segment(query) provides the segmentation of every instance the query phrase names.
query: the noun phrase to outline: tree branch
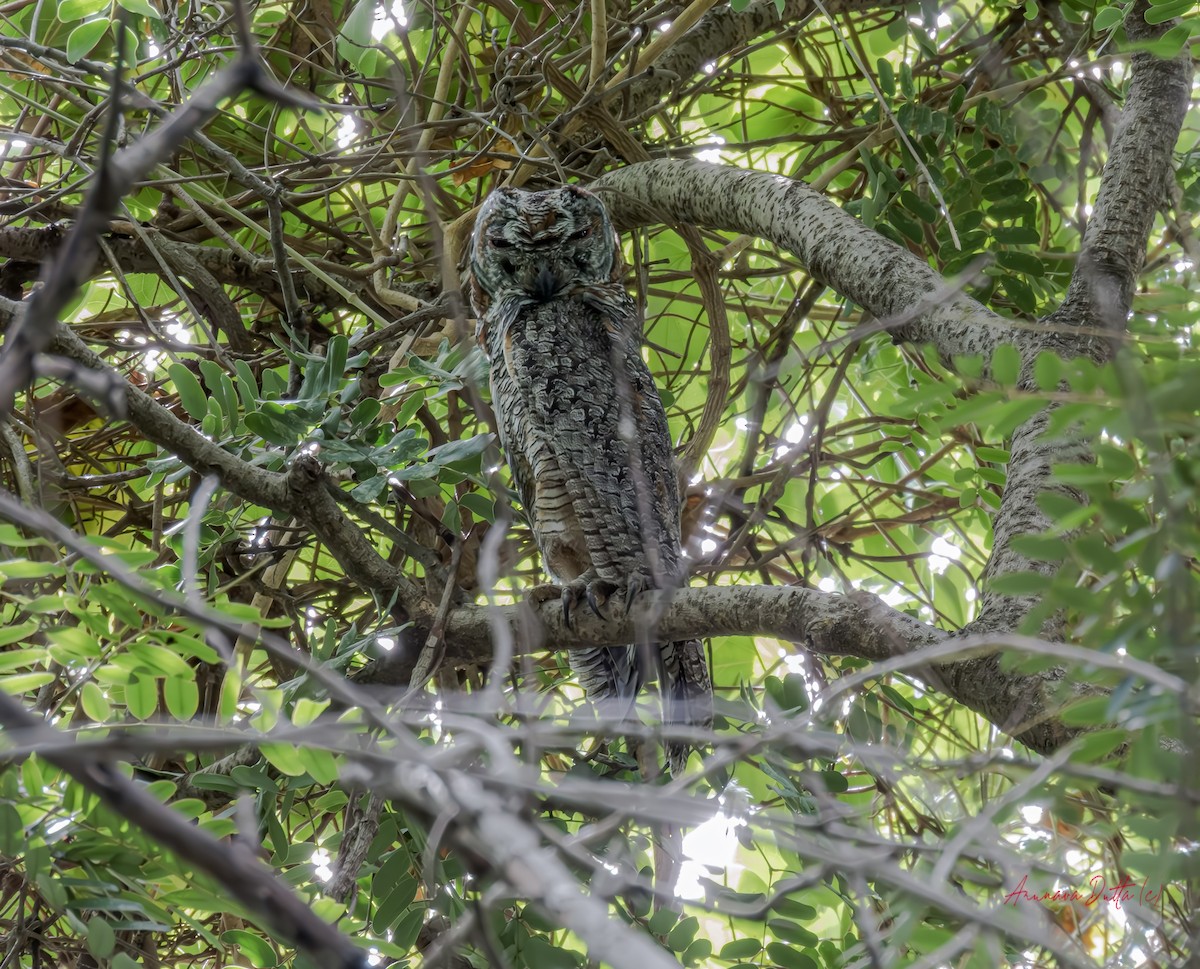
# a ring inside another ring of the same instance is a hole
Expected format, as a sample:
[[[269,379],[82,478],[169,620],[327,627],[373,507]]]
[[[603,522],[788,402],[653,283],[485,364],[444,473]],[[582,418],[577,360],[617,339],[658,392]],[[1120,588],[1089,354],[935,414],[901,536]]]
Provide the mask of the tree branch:
[[[667,159],[635,165],[609,173],[589,186],[603,195],[618,228],[627,229],[663,222],[688,222],[710,229],[738,232],[764,238],[797,255],[812,276],[866,309],[899,340],[933,344],[944,357],[977,353],[988,359],[997,345],[1012,341],[1012,323],[966,296],[916,256],[875,232],[800,181],[771,174],[704,162]]]
[[[1143,51],[1132,56],[1132,80],[1102,175],[1093,211],[1065,300],[1046,320],[1046,330],[1025,335],[1023,386],[1033,387],[1032,365],[1037,353],[1048,349],[1064,357],[1085,355],[1100,363],[1109,358],[1117,344],[1103,337],[1124,334],[1136,278],[1143,264],[1149,235],[1156,213],[1168,203],[1167,186],[1171,179],[1173,147],[1178,139],[1190,96],[1192,64],[1187,52],[1168,62]],[[1042,434],[1053,410],[1047,408],[1014,431],[1004,494],[993,524],[993,547],[984,571],[979,617],[963,631],[969,633],[1015,629],[1034,604],[1037,597],[997,595],[989,587],[995,577],[1025,570],[1052,576],[1059,564],[1030,558],[1014,548],[1014,538],[1048,532],[1055,524],[1039,505],[1039,495],[1054,489],[1083,505],[1086,496],[1076,489],[1052,480],[1052,465],[1091,461],[1090,442],[1083,440],[1047,441]],[[1138,3],[1128,15],[1130,36],[1144,40],[1162,34],[1171,24],[1151,28],[1143,21],[1147,3]]]
[[[120,112],[121,81],[119,75],[114,79],[109,112],[110,124],[104,140],[105,151],[79,218],[45,275],[42,286],[34,292],[23,315],[17,320],[0,351],[0,415],[10,412],[15,396],[34,376],[35,357],[53,341],[56,323],[64,307],[87,278],[99,255],[98,239],[119,204],[139,178],[172,153],[186,139],[213,117],[222,101],[246,89],[259,90],[287,104],[296,102],[263,71],[242,7],[235,7],[242,44],[235,59],[211,78],[151,133],[109,157],[106,153],[115,139],[115,124]]]
[[[702,74],[704,65],[739,50],[757,38],[770,33],[777,34],[788,25],[796,24],[818,12],[813,0],[786,0],[781,10],[776,0],[753,0],[740,10],[729,4],[722,4],[707,13],[694,28],[677,41],[658,61],[655,72],[645,75],[630,89],[628,110],[624,113],[627,118],[637,118],[674,95],[679,88]],[[829,13],[863,13],[874,10],[904,10],[904,4],[891,0],[833,0],[824,4]]]
[[[21,731],[24,736],[47,740],[47,748],[39,750],[42,757],[65,771],[118,815],[199,870],[211,876],[241,904],[280,936],[312,956],[318,965],[351,969],[367,969],[367,954],[317,916],[300,900],[244,845],[238,842],[221,842],[181,814],[158,801],[127,777],[111,762],[61,746],[59,733],[25,710],[18,701],[0,691],[0,723],[9,731]]]
[[[1131,59],[1132,79],[1116,129],[1066,298],[1051,319],[1061,323],[1098,326],[1113,334],[1124,333],[1137,276],[1143,264],[1150,230],[1158,212],[1170,204],[1168,193],[1173,167],[1172,156],[1189,103],[1193,72],[1191,56],[1186,50],[1170,61],[1144,51],[1135,52]],[[1174,22],[1151,26],[1144,21],[1149,2],[1136,2],[1126,16],[1126,29],[1132,41],[1152,40],[1162,35]]]
[[[1064,725],[1050,707],[1044,675],[1020,675],[1001,669],[999,655],[975,656],[996,640],[983,637],[965,640],[899,612],[867,592],[847,596],[791,586],[713,586],[678,589],[664,606],[664,593],[643,593],[628,616],[607,621],[581,611],[566,628],[557,601],[541,604],[531,618],[531,605],[459,608],[450,613],[445,629],[449,648],[462,660],[484,662],[492,657],[492,623],[508,624],[520,652],[628,643],[636,639],[647,622],[656,619],[653,636],[664,641],[727,636],[770,636],[825,655],[851,656],[881,663],[909,656],[914,662],[901,664],[950,697],[976,711],[1032,749],[1046,754],[1058,749],[1078,732]],[[1005,645],[1034,649],[1071,650],[1034,640],[1010,640]],[[529,636],[529,619],[536,618],[539,636]],[[928,661],[922,651],[933,652]]]

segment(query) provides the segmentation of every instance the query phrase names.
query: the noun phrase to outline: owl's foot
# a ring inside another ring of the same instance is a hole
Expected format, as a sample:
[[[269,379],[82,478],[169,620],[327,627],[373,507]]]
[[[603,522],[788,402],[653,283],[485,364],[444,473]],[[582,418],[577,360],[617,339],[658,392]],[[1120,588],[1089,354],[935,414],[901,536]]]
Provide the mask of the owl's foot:
[[[525,600],[536,612],[544,603],[555,600],[560,600],[562,604],[564,624],[570,629],[570,612],[577,600],[577,594],[572,585],[562,586],[555,584],[544,584],[536,586],[526,591],[524,595]]]
[[[536,609],[546,602],[560,598],[563,588],[554,584],[541,584],[526,591],[524,596],[526,601]]]
[[[607,619],[602,608],[616,589],[613,583],[601,579],[593,572],[588,572],[562,587],[561,599],[562,603],[564,624],[570,629],[572,613],[581,601],[585,601],[591,610],[598,618]]]

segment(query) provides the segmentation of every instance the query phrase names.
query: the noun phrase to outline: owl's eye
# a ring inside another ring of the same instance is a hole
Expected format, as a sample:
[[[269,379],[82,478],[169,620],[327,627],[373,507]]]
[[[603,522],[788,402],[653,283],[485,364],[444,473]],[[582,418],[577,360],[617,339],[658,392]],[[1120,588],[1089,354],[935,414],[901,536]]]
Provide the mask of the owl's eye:
[[[502,237],[497,236],[493,236],[488,238],[489,245],[494,248],[503,249],[512,248],[512,243]]]
[[[590,225],[588,225],[571,234],[568,238],[571,241],[582,241],[590,237],[594,228]]]

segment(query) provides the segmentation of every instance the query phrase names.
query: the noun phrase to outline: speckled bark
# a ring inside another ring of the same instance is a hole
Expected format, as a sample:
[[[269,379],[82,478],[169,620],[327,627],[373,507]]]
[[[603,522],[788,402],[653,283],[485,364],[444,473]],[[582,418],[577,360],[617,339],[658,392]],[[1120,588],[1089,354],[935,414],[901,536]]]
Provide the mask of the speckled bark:
[[[861,306],[885,324],[898,339],[933,344],[945,356],[973,354],[988,356],[997,345],[1014,339],[1009,321],[960,293],[922,260],[869,228],[799,180],[704,162],[673,160],[655,160],[609,173],[590,186],[603,196],[618,227],[627,228],[671,220],[758,236],[772,241],[796,255],[814,277]]]
[[[1193,69],[1187,54],[1167,62],[1144,52],[1132,56],[1133,78],[1110,149],[1080,254],[1063,304],[1047,318],[1048,330],[1024,332],[1020,342],[1027,367],[1041,350],[1051,350],[1064,357],[1087,356],[1099,362],[1109,357],[1114,345],[1104,335],[1124,333],[1138,274],[1144,262],[1147,240],[1157,212],[1168,202],[1167,188],[1172,177],[1172,154],[1187,109]],[[1056,524],[1038,507],[1038,495],[1053,489],[1082,503],[1083,494],[1049,480],[1054,463],[1080,463],[1090,460],[1090,441],[1046,442],[1040,438],[1050,412],[1042,412],[1014,431],[1006,488],[994,524],[993,550],[984,571],[984,589],[979,616],[964,632],[971,634],[1015,629],[1034,602],[1028,597],[999,596],[988,588],[993,577],[1019,571],[1034,571],[1051,576],[1057,564],[1031,560],[1012,547],[1015,537],[1044,532]],[[1144,38],[1162,33],[1170,24],[1150,29],[1142,18],[1147,5],[1140,2],[1127,17],[1131,36]]]
[[[1132,81],[1113,138],[1075,272],[1064,303],[1052,318],[1052,322],[1103,327],[1112,332],[1124,332],[1137,276],[1143,265],[1148,235],[1158,212],[1169,203],[1168,189],[1172,171],[1172,155],[1187,109],[1193,73],[1191,60],[1186,52],[1167,62],[1143,51],[1131,55]],[[1148,4],[1141,2],[1126,16],[1126,28],[1132,39],[1145,40],[1163,34],[1170,23],[1150,28],[1143,19]]]
[[[852,656],[879,662],[952,640],[952,635],[892,609],[875,596],[863,593],[846,596],[795,587],[736,586],[691,588],[676,592],[656,623],[653,638],[684,639],[730,635],[763,635],[798,644],[820,654]],[[638,635],[637,624],[661,609],[662,592],[642,596],[630,617],[605,621],[581,610],[570,628],[565,627],[557,602],[545,603],[538,609],[535,622],[528,605],[500,607],[465,607],[451,612],[446,629],[447,640],[463,661],[485,662],[492,657],[493,622],[510,626],[518,652],[626,643]],[[1071,732],[1047,712],[1043,679],[1036,676],[1015,676],[999,669],[999,656],[923,664],[910,668],[929,684],[976,711],[1036,751],[1050,753],[1071,736]],[[388,680],[385,672],[366,678],[374,683]],[[538,635],[530,635],[530,625],[536,626]]]

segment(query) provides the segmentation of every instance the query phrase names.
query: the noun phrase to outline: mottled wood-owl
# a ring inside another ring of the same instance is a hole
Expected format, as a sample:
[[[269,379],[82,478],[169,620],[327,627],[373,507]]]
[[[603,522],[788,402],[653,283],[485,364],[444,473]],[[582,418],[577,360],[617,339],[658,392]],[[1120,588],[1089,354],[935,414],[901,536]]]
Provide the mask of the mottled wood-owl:
[[[639,591],[679,587],[685,579],[680,546],[680,498],[666,415],[653,380],[641,356],[642,318],[621,280],[622,262],[614,230],[601,200],[576,186],[541,192],[499,188],[485,201],[477,220],[470,257],[471,298],[478,318],[478,337],[489,358],[492,395],[500,439],[548,574],[560,587],[566,623],[582,603],[599,614],[614,604],[627,610]],[[703,647],[695,640],[654,645],[648,651],[631,646],[570,650],[571,665],[590,700],[630,705],[647,674],[657,667],[666,722],[707,727],[713,714],[711,684]],[[679,773],[687,759],[687,744],[666,745],[671,772]]]

